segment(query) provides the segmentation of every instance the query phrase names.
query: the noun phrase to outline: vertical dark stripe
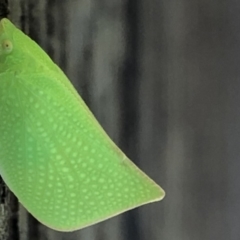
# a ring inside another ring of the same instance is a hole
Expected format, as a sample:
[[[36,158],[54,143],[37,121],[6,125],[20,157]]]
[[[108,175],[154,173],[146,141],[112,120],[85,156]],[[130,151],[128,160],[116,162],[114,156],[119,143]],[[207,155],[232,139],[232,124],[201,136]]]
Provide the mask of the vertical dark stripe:
[[[126,7],[125,23],[126,35],[126,50],[125,61],[124,65],[123,74],[120,84],[120,100],[122,112],[122,121],[120,139],[120,143],[121,147],[128,156],[133,159],[137,160],[137,148],[138,140],[137,142],[138,122],[139,111],[138,106],[139,89],[138,66],[138,18],[139,20],[138,12],[138,0],[128,0]],[[124,221],[126,232],[126,239],[139,240],[140,238],[138,215],[137,210],[131,211],[125,214],[126,221]]]
[[[125,24],[126,34],[126,48],[125,52],[126,52],[123,72],[123,76],[120,83],[120,94],[121,106],[123,115],[122,117],[121,136],[120,140],[122,144],[122,146],[128,154],[133,154],[135,157],[137,153],[136,144],[137,144],[136,139],[138,127],[138,97],[139,93],[138,72],[138,25],[137,0],[129,0],[126,6],[126,20]]]
[[[40,239],[39,227],[39,223],[32,215],[28,213],[28,238],[31,239]]]
[[[75,68],[76,74],[76,76],[80,76],[79,79],[81,79],[76,85],[78,92],[80,92],[81,96],[90,109],[92,108],[91,101],[92,103],[91,91],[92,79],[93,77],[92,72],[95,70],[93,66],[93,55],[94,45],[93,40],[94,42],[93,34],[95,26],[96,20],[97,19],[95,15],[94,16],[95,11],[91,11],[89,18],[91,19],[90,23],[87,23],[90,25],[88,25],[91,30],[92,31],[87,34],[89,34],[87,37],[87,42],[88,43],[84,42],[84,46],[83,51],[81,56],[79,53],[79,61],[83,64],[76,69]],[[83,41],[86,41],[84,37]]]
[[[0,239],[4,240],[7,239],[8,235],[9,230],[8,232],[7,220],[8,216],[7,217],[6,213],[4,213],[0,215]],[[6,198],[6,186],[4,182],[0,176],[0,200],[1,208],[5,209],[4,210],[5,212]]]
[[[20,6],[21,10],[20,23],[21,25],[20,26],[22,31],[25,32],[26,32],[26,15],[25,2],[22,0],[21,1]]]
[[[67,48],[66,50],[67,45],[67,43],[66,45],[68,31],[67,30],[67,11],[66,13],[67,7],[67,1],[61,1],[61,4],[59,1],[59,9],[58,14],[59,18],[58,18],[61,23],[59,29],[59,33],[58,33],[61,38],[60,45],[60,54],[59,65],[61,69],[65,72],[67,66],[66,63],[67,63],[66,54]]]
[[[53,37],[54,36],[55,22],[54,18],[54,14],[53,9],[54,11],[55,0],[48,0],[47,2],[46,13],[47,35],[47,36],[49,39]],[[54,47],[52,45],[51,41],[47,41],[47,45],[46,50],[51,57],[52,58],[54,58]]]
[[[9,214],[8,225],[7,223],[9,235],[7,240],[18,240],[20,239],[19,232],[18,224],[19,218],[18,219],[19,213],[19,207],[18,200],[8,188],[6,188],[6,194],[7,204],[7,208],[9,205],[8,214]]]
[[[81,76],[81,96],[84,100],[87,105],[91,108],[91,96],[90,91],[91,79],[91,75],[88,73],[94,68],[92,67],[93,61],[93,49],[92,42],[91,40],[84,48],[83,52],[83,56],[78,57],[84,59],[82,68],[77,70],[78,74],[76,75]],[[90,39],[92,40],[92,38]],[[80,90],[79,88],[78,90]]]
[[[37,12],[38,4],[37,5],[36,0],[29,0],[28,3],[27,9],[28,13],[29,29],[29,33],[28,31],[29,36],[33,39],[38,43],[39,43],[40,39],[40,34],[41,34],[39,30],[40,29],[39,16],[38,17],[35,13]]]
[[[1,0],[0,3],[0,21],[2,18],[6,18],[8,16],[9,12],[8,4],[8,0]]]

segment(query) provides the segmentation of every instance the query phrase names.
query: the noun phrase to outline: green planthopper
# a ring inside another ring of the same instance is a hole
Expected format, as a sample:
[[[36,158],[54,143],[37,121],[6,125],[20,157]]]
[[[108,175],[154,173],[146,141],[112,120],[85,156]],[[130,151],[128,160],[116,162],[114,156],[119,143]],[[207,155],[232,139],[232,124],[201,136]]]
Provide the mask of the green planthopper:
[[[61,231],[73,231],[110,218],[123,212],[147,203],[161,200],[164,196],[164,191],[152,180],[131,162],[106,134],[63,72],[58,68],[44,51],[32,40],[12,24],[7,18],[0,20],[0,173],[7,185],[27,210],[42,223],[53,229]]]

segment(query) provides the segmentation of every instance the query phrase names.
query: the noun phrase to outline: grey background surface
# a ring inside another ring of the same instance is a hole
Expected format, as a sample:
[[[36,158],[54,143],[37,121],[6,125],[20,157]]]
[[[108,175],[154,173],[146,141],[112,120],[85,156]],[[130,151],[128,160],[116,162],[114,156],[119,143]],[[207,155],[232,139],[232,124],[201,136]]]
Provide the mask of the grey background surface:
[[[234,0],[211,1],[207,0],[72,0],[65,1],[42,0],[10,0],[11,20],[38,42],[67,74],[106,131],[131,159],[166,190],[166,198],[161,202],[145,206],[91,227],[72,233],[58,233],[38,224],[20,207],[19,227],[21,240],[181,240],[240,240],[239,222],[240,218],[239,195],[240,143],[240,66],[240,3]]]

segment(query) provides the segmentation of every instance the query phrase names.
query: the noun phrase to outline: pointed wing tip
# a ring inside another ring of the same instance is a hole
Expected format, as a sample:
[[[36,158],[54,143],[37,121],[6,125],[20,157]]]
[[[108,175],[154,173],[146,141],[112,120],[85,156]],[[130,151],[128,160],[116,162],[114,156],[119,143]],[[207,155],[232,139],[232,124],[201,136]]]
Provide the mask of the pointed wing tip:
[[[157,186],[157,192],[156,197],[152,199],[149,203],[151,202],[155,202],[160,201],[164,198],[166,194],[164,190],[158,185]]]
[[[160,201],[164,198],[166,194],[164,190],[160,187],[160,191],[159,196],[156,200],[156,201]]]

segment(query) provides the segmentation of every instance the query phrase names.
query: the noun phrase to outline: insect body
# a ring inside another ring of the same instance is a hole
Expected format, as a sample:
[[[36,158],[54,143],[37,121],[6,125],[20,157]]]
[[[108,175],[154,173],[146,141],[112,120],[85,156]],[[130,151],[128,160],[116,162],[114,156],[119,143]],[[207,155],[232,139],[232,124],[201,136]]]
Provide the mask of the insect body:
[[[147,203],[163,199],[164,191],[132,163],[110,139],[103,130],[62,71],[56,66],[48,56],[38,45],[6,19],[2,19],[0,23],[0,173],[6,183],[26,209],[41,222],[51,228],[61,231],[71,231],[85,227],[112,217],[125,211]]]

